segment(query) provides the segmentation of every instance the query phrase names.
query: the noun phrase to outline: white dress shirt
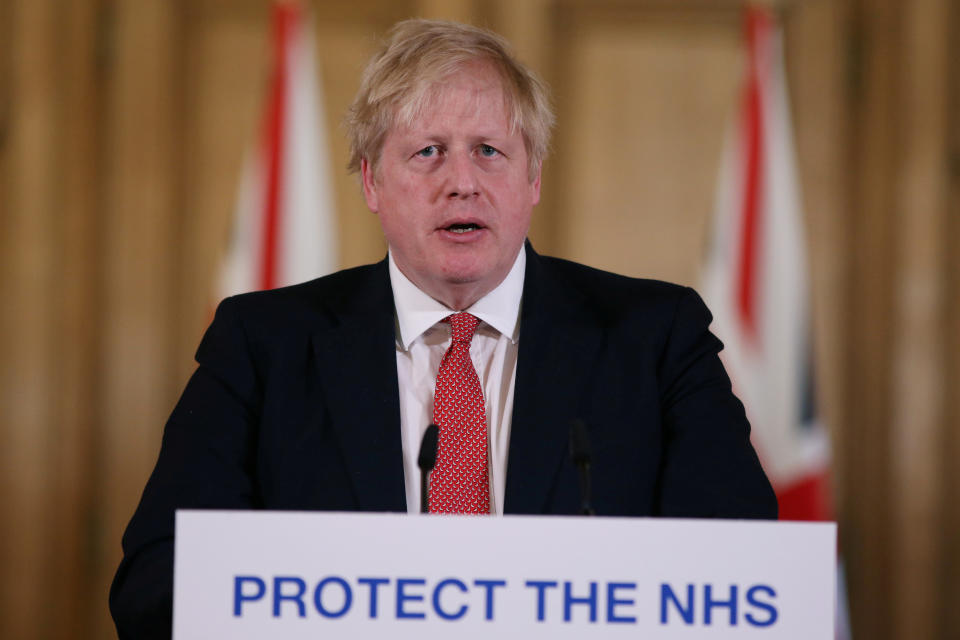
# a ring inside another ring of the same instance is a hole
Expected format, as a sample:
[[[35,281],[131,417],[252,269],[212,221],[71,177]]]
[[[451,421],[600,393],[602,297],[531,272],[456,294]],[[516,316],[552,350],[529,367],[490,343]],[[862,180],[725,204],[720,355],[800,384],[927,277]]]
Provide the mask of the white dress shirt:
[[[470,354],[483,391],[488,434],[488,460],[491,513],[502,515],[519,337],[519,313],[525,270],[525,251],[522,247],[507,277],[496,288],[466,310],[452,310],[417,288],[397,267],[391,254],[389,258],[389,269],[396,313],[396,354],[406,499],[409,513],[418,513],[420,508],[420,474],[417,462],[422,435],[433,419],[433,406],[437,372],[442,358],[450,344],[450,326],[440,321],[452,313],[466,311],[481,319],[470,346]]]

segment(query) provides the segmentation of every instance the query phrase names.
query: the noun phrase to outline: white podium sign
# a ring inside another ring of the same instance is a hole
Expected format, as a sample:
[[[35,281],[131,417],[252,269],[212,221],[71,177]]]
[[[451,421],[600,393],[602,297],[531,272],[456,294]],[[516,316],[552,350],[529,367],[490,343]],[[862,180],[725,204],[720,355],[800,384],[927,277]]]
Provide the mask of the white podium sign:
[[[398,514],[178,511],[175,554],[174,640],[204,639],[435,638],[596,638],[717,639],[736,638],[826,640],[833,637],[836,527],[834,523],[806,523],[608,518],[435,516],[420,517]]]

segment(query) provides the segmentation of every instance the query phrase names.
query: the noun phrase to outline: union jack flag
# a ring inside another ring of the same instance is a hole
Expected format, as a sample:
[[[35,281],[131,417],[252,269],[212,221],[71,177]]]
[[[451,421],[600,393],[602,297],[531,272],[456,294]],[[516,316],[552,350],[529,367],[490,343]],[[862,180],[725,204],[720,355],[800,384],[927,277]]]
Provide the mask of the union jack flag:
[[[332,272],[337,264],[333,201],[323,115],[310,21],[298,2],[279,2],[273,5],[272,42],[273,63],[258,145],[247,158],[239,190],[228,252],[221,271],[218,297],[259,289],[268,289],[304,281]]]
[[[781,520],[833,520],[830,496],[830,440],[816,410],[809,286],[801,202],[784,71],[781,34],[770,8],[748,7],[745,17],[746,61],[740,106],[724,149],[715,202],[713,229],[703,275],[702,292],[715,317],[711,329],[726,344],[721,356],[753,427],[753,441],[777,494]],[[837,638],[848,638],[841,573],[839,583]]]

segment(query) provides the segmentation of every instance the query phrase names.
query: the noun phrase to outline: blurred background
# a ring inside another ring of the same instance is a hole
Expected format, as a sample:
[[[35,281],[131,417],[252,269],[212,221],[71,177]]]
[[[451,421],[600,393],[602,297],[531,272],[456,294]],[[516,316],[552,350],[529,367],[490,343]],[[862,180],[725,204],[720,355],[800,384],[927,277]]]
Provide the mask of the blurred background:
[[[0,601],[0,638],[115,638],[106,607],[108,585],[120,557],[120,538],[157,456],[163,424],[194,366],[192,356],[214,307],[218,268],[224,256],[245,153],[257,139],[270,66],[270,3],[262,0],[1,0],[0,5]],[[832,442],[833,499],[846,566],[853,637],[874,640],[960,638],[960,250],[960,4],[955,0],[796,0],[776,5],[782,27],[808,243],[819,406]],[[358,85],[360,71],[389,25],[408,16],[444,17],[485,25],[505,35],[553,88],[559,123],[531,233],[536,249],[619,272],[697,285],[708,235],[724,135],[736,111],[743,65],[742,2],[727,0],[326,0],[312,5],[332,176],[340,267],[378,260],[386,253],[376,218],[365,209],[356,178],[346,173],[347,146],[340,120]]]

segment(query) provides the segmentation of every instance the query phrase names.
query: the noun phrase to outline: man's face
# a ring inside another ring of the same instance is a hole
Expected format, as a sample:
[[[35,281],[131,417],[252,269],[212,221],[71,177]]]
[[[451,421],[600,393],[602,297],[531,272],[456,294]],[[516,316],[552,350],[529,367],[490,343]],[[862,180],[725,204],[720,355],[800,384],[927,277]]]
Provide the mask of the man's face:
[[[454,309],[464,309],[497,286],[509,272],[527,234],[533,206],[540,200],[540,177],[529,180],[528,156],[521,133],[510,131],[499,74],[488,65],[478,64],[467,66],[444,82],[411,127],[396,126],[387,134],[376,170],[363,160],[361,170],[367,206],[377,215],[397,266],[417,287]]]

